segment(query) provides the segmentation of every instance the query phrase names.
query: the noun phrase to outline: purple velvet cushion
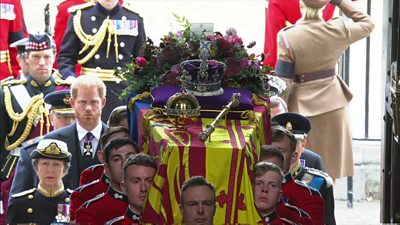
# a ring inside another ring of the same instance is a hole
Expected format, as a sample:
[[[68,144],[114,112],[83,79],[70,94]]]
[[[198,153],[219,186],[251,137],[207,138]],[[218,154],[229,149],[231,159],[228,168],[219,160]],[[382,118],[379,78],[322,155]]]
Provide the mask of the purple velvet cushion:
[[[241,93],[241,103],[236,107],[231,110],[231,114],[230,118],[239,118],[239,117],[231,115],[236,113],[233,111],[239,111],[254,110],[254,106],[251,101],[252,97],[252,93],[247,89],[239,88],[224,87],[224,94],[219,96],[195,96],[199,102],[201,107],[202,113],[202,117],[214,117],[219,114],[216,112],[212,113],[203,111],[210,110],[222,110],[225,105],[229,102],[231,98],[233,93]],[[165,85],[154,88],[151,92],[152,98],[153,98],[152,107],[156,107],[163,108],[170,96],[181,91],[181,88],[177,86],[168,86]]]

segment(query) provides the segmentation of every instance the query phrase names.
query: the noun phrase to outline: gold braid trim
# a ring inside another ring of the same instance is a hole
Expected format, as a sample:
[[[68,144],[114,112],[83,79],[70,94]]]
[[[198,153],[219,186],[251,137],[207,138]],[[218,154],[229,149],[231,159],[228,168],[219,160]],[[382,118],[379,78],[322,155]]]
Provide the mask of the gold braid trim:
[[[16,122],[21,122],[27,115],[30,111],[34,104],[37,104],[38,101],[43,100],[43,93],[33,96],[25,109],[22,110],[24,111],[20,114],[21,113],[15,113],[12,106],[11,98],[11,94],[8,86],[5,86],[4,88],[4,92],[5,98],[4,98],[6,109],[7,112],[11,119]]]
[[[115,34],[114,32],[114,44],[116,61],[117,63],[119,62],[118,51],[118,36],[116,31],[115,31],[115,27],[114,30]]]
[[[12,106],[11,98],[11,94],[8,86],[4,86],[4,92],[5,98],[4,96],[5,106],[6,110],[11,120],[13,120],[13,126],[10,133],[7,136],[9,137],[15,134],[17,128],[19,123],[20,122],[27,117],[28,119],[26,126],[21,136],[13,143],[5,147],[8,152],[19,146],[22,142],[26,140],[30,133],[35,117],[40,113],[44,113],[49,110],[44,109],[44,104],[43,93],[33,96],[27,106],[21,114],[15,112]],[[44,115],[40,114],[42,118],[41,119],[41,136],[43,133],[43,116]],[[49,127],[47,130],[49,131]]]
[[[269,114],[270,112],[270,104],[269,106],[268,102],[264,101],[257,96],[257,95],[253,93],[252,96],[252,101],[255,105],[260,106],[264,106],[267,110]]]
[[[98,31],[96,35],[90,35],[85,33],[82,28],[81,21],[81,10],[78,10],[76,15],[74,16],[73,20],[73,24],[74,30],[77,36],[84,45],[82,49],[79,53],[79,55],[83,54],[90,46],[93,46],[92,50],[82,59],[78,60],[79,65],[80,64],[84,64],[93,57],[95,53],[96,53],[103,42],[108,29],[109,29],[110,24],[109,17],[106,18],[103,22]]]
[[[140,94],[138,94],[130,99],[128,103],[128,108],[132,113],[133,109],[134,103],[139,100],[139,101],[150,96],[150,92],[144,92]]]
[[[43,98],[42,100],[37,101],[33,106],[28,116],[28,120],[23,132],[21,136],[13,143],[7,146],[6,145],[6,150],[9,151],[19,146],[26,140],[29,135],[35,118],[37,114],[40,110],[40,107],[43,107],[44,102]],[[41,120],[41,134],[39,135],[42,135],[43,127],[43,123]],[[8,136],[12,136],[14,134],[8,134]],[[42,121],[43,119],[43,115],[41,119]]]
[[[165,116],[165,109],[157,107],[153,107],[145,113],[144,117],[147,119],[151,119],[152,116],[156,116],[158,115]]]
[[[116,61],[117,63],[119,62],[118,55],[118,41],[117,39],[118,33],[115,28],[116,27],[112,25],[110,21],[108,27],[108,32],[107,49],[106,58],[110,57],[109,56],[109,51],[111,43],[111,38],[113,34],[114,36],[114,45],[116,57]]]
[[[247,111],[243,111],[240,116],[241,116],[241,120],[247,119],[249,120],[249,124],[254,124],[256,121],[255,112],[252,110],[245,110]]]

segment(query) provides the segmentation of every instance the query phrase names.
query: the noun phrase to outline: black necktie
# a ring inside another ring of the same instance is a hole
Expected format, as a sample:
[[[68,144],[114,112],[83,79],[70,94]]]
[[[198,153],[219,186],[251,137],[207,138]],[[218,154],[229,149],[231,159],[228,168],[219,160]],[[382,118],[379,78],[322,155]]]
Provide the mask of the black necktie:
[[[94,137],[92,133],[88,132],[85,136],[83,140],[83,153],[84,159],[86,166],[89,166],[91,163],[93,156],[93,146],[92,141]]]

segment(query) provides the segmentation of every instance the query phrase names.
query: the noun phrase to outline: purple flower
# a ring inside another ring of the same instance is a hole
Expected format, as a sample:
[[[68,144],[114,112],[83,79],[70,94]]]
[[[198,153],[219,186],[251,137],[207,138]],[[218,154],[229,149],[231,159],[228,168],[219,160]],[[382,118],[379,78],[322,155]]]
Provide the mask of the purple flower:
[[[180,69],[180,65],[178,64],[176,64],[172,66],[170,70],[166,72],[163,78],[163,80],[164,84],[175,85],[176,85],[180,84],[180,80],[179,82],[178,77],[179,76],[181,72]]]
[[[246,69],[250,66],[251,62],[247,59],[246,58],[242,58],[241,60],[240,58],[240,69]]]
[[[237,36],[237,32],[235,28],[231,27],[227,29],[226,32],[226,36],[231,37],[236,37]]]
[[[234,76],[239,73],[241,69],[240,68],[236,60],[232,57],[228,57],[227,60],[227,64],[226,62],[227,68],[225,72],[223,76],[230,77]]]

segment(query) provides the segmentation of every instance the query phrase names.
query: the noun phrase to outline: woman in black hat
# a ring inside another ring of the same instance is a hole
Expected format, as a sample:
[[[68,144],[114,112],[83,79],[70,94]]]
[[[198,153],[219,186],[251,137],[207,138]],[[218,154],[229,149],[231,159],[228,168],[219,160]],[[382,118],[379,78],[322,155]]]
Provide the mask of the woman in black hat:
[[[24,223],[30,223],[49,224],[55,222],[69,222],[68,210],[69,204],[69,198],[71,191],[64,189],[62,179],[67,173],[70,166],[71,155],[68,151],[66,143],[58,140],[46,139],[39,142],[37,149],[31,152],[32,164],[39,179],[39,183],[37,188],[30,189],[17,194],[12,195],[13,200],[9,206],[7,214],[7,223],[11,224]]]

